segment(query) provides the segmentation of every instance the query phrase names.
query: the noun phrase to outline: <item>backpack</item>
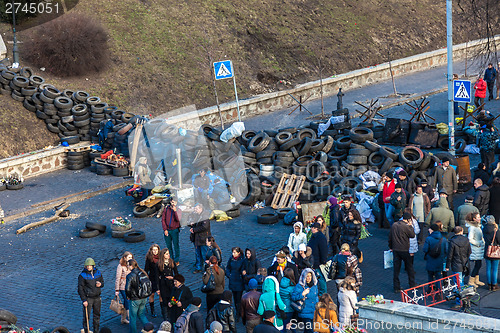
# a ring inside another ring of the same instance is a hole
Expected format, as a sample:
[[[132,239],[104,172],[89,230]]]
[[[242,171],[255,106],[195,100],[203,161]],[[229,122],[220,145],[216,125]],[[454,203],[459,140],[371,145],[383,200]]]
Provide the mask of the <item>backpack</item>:
[[[428,255],[432,257],[433,258],[438,258],[441,254],[441,246],[443,239],[443,237],[441,237],[439,242],[431,249],[429,250]]]
[[[184,311],[179,317],[175,323],[174,329],[173,333],[187,333],[188,331],[188,325],[190,317],[191,316],[193,312],[190,312]]]
[[[146,298],[150,296],[153,292],[152,291],[152,285],[150,280],[148,276],[142,272],[139,272],[137,277],[138,283],[138,297],[141,298]]]

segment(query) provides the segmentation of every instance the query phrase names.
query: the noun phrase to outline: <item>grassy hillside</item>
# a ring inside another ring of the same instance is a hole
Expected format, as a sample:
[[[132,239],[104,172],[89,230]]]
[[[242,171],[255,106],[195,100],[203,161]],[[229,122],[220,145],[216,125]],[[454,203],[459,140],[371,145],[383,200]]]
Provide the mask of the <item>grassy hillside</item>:
[[[243,1],[209,0],[179,1],[167,0],[81,0],[74,10],[95,17],[109,30],[112,65],[101,74],[67,79],[61,79],[36,71],[60,88],[86,90],[127,111],[142,114],[159,114],[194,103],[199,108],[215,104],[210,74],[211,60],[233,59],[240,98],[289,87],[318,78],[317,63],[321,57],[324,77],[443,47],[446,43],[445,3],[437,3],[431,0],[307,0],[251,0]],[[217,82],[221,102],[233,99],[232,81],[226,80]],[[455,20],[455,43],[464,41],[469,37],[459,21]],[[34,149],[30,147],[6,149],[12,154]],[[5,39],[9,39],[9,25],[0,25]],[[9,110],[14,113],[25,112],[20,105]],[[19,39],[27,38],[30,30],[20,32]],[[48,140],[40,140],[38,147],[46,146]],[[11,145],[8,134],[3,140],[7,146]],[[45,126],[41,125],[39,130],[46,134]],[[0,96],[0,100],[3,105],[6,97]]]

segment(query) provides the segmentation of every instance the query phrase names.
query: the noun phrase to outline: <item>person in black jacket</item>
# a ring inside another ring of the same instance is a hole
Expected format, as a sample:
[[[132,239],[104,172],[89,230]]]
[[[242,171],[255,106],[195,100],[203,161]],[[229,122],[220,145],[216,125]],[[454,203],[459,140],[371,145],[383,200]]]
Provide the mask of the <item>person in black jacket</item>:
[[[223,328],[222,333],[235,333],[237,332],[236,328],[235,311],[231,303],[232,296],[232,292],[228,290],[223,292],[221,301],[218,302],[209,312],[206,319],[206,324],[207,330],[212,322],[217,321],[221,323]]]
[[[482,162],[478,164],[477,168],[474,172],[473,180],[480,178],[483,182],[483,184],[487,184],[489,180],[490,176],[490,175],[487,170],[485,165]]]
[[[174,278],[178,273],[177,266],[174,261],[170,256],[169,248],[164,248],[160,253],[158,263],[159,282],[160,300],[160,304],[162,316],[164,321],[169,319],[168,309],[170,308],[166,305],[169,303],[171,294],[174,287]]]
[[[155,318],[157,317],[154,306],[154,299],[155,293],[159,293],[159,270],[158,263],[160,251],[161,250],[158,244],[153,244],[149,249],[147,255],[146,254],[145,266],[144,270],[149,277],[152,285],[152,292],[153,292],[149,298],[149,303],[152,317]]]
[[[132,259],[128,263],[132,270],[126,277],[126,281],[125,292],[127,297],[130,301],[130,318],[129,322],[130,328],[130,333],[137,333],[137,317],[141,321],[144,326],[149,321],[145,315],[145,310],[147,301],[147,297],[150,295],[145,296],[139,294],[141,287],[140,282],[140,278],[145,276],[148,277],[145,271],[141,269],[136,261]]]
[[[474,203],[473,201],[474,206],[478,208],[479,211],[481,216],[487,215],[489,206],[490,198],[490,194],[489,189],[487,185],[483,184],[483,181],[479,178],[474,180],[474,187],[476,191],[474,197]]]
[[[295,252],[293,257],[293,261],[297,266],[298,271],[299,275],[300,275],[305,268],[313,268],[314,258],[312,255],[312,249],[304,244],[300,244],[299,246],[299,250]]]
[[[399,278],[399,275],[401,267],[401,262],[403,261],[405,265],[405,269],[408,275],[409,283],[410,288],[416,286],[415,277],[415,272],[413,266],[413,260],[409,253],[410,243],[410,238],[414,238],[416,236],[413,228],[412,215],[406,212],[403,215],[403,219],[395,222],[391,227],[389,235],[389,248],[393,253],[393,263],[394,267],[393,282],[394,292],[398,294],[401,290],[401,286]]]
[[[353,200],[351,196],[348,195],[344,197],[343,198],[342,202],[343,204],[339,211],[341,219],[341,223],[340,227],[343,228],[345,223],[348,218],[348,212],[352,210],[356,210],[356,209],[352,204]]]
[[[307,245],[307,246],[311,248],[314,262],[313,263],[313,268],[315,271],[318,278],[318,292],[319,296],[320,296],[327,292],[326,280],[321,271],[319,266],[326,263],[328,255],[328,246],[326,238],[320,230],[321,226],[319,223],[313,223],[311,226],[312,235]]]
[[[284,252],[280,250],[276,255],[276,260],[271,267],[267,268],[267,276],[273,276],[280,282],[284,276],[284,272],[287,268],[291,268],[293,270],[295,279],[299,280],[300,274],[299,276],[297,266],[293,263],[287,260],[287,256]],[[256,280],[257,278],[258,282],[261,278],[260,276],[256,276]]]
[[[241,272],[245,286],[248,286],[248,282],[257,275],[258,270],[261,266],[261,265],[260,261],[256,258],[256,253],[254,248],[246,248],[245,251],[245,257],[243,260],[242,266],[242,270]]]
[[[463,274],[465,266],[468,265],[469,258],[471,253],[471,247],[468,238],[463,235],[463,228],[457,225],[453,230],[454,236],[450,238],[449,243],[448,250],[448,254],[446,264],[446,271],[451,271],[451,275],[459,273],[460,285],[463,285]]]
[[[174,287],[172,291],[170,300],[168,300],[168,306],[170,309],[170,319],[171,323],[175,323],[178,318],[187,307],[190,303],[193,297],[192,293],[190,288],[185,285],[185,277],[179,274],[174,277]]]
[[[188,226],[190,226],[190,240],[194,243],[196,260],[194,273],[201,273],[204,265],[204,256],[206,252],[206,239],[211,236],[211,232],[209,216],[209,212],[205,210],[203,204],[197,203],[194,208],[194,212],[188,216]]]
[[[358,244],[361,233],[362,220],[360,215],[357,210],[352,210],[348,212],[348,216],[345,223],[343,230],[342,228],[341,242],[342,244],[346,243],[349,244],[352,253],[358,257],[358,260],[361,256],[361,252],[358,247]]]
[[[211,236],[206,239],[206,245],[207,249],[204,257],[205,261],[205,265],[204,269],[206,272],[206,270],[210,265],[209,261],[211,256],[215,256],[217,260],[218,265],[221,266],[222,260],[222,255],[221,250],[219,246],[216,242],[213,236]]]
[[[341,231],[343,223],[342,216],[340,211],[340,207],[338,204],[337,198],[331,197],[329,200],[329,218],[330,222],[329,226],[330,230],[330,245],[332,249],[334,254],[339,252],[340,246],[341,245],[340,241]]]
[[[93,312],[92,322],[93,326],[93,332],[99,332],[101,301],[101,290],[104,286],[104,281],[101,273],[95,266],[95,261],[91,258],[87,258],[84,263],[84,268],[78,277],[78,293],[82,302],[83,308],[83,326],[86,333],[88,333],[88,325],[91,323],[86,321],[88,317],[90,321],[90,311]]]
[[[267,333],[280,332],[274,325],[275,316],[275,312],[271,310],[266,310],[263,315],[263,322],[255,327],[253,331],[255,333]]]
[[[241,248],[237,247],[232,247],[232,255],[228,262],[225,270],[225,274],[229,281],[229,289],[231,290],[234,297],[234,303],[236,310],[237,316],[237,320],[239,320],[240,307],[241,303],[241,299],[243,292],[244,288],[244,284],[242,275],[243,255]]]
[[[492,181],[492,185],[490,189],[489,188],[490,195],[489,210],[489,214],[493,215],[497,224],[500,222],[500,203],[499,205],[500,199],[500,178],[498,177],[494,177]]]

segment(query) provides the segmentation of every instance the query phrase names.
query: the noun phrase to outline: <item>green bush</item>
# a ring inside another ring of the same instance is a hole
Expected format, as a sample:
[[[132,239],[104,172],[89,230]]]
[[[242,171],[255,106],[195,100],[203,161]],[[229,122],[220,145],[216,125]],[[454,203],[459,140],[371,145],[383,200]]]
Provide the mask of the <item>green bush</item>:
[[[98,72],[104,69],[109,63],[108,34],[102,25],[93,19],[82,14],[71,12],[40,26],[30,33],[29,37],[22,46],[21,51],[21,58],[33,65],[37,67],[45,67],[47,71],[61,77],[78,76],[93,72]]]

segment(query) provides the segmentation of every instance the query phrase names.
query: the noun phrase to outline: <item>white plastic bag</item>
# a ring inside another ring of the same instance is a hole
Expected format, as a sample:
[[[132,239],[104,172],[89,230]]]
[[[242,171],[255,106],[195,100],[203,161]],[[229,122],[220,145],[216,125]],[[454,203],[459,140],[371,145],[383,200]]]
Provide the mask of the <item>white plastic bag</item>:
[[[220,136],[220,140],[226,143],[231,139],[234,138],[241,136],[244,130],[245,132],[245,127],[243,122],[234,122],[230,127],[223,131],[221,135]]]
[[[388,269],[393,267],[393,252],[391,251],[384,251],[384,269]]]

